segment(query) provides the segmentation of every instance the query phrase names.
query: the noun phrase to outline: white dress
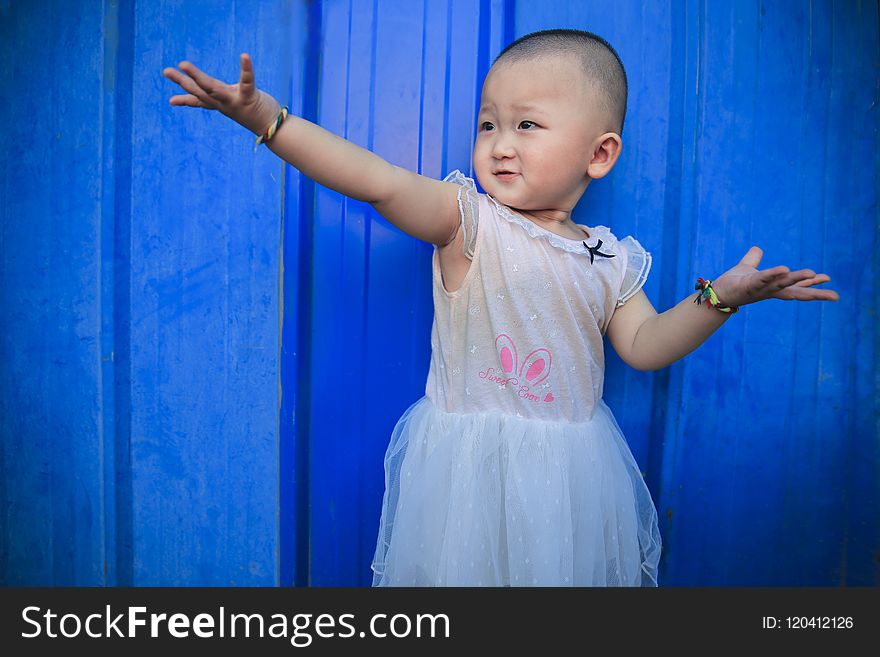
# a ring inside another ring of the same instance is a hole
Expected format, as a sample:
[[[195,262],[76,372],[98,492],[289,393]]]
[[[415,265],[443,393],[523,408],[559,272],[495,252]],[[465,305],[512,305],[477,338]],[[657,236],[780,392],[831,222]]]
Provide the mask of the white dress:
[[[385,491],[373,564],[373,586],[656,586],[661,544],[656,510],[642,474],[610,409],[602,400],[604,373],[603,337],[613,312],[645,284],[652,257],[631,236],[618,240],[605,225],[590,228],[586,240],[566,239],[544,229],[477,190],[473,181],[456,170],[445,179],[460,184],[459,201],[466,254],[472,262],[460,288],[449,293],[443,285],[436,246],[433,258],[434,315],[431,362],[424,396],[409,407],[396,424],[385,456]]]

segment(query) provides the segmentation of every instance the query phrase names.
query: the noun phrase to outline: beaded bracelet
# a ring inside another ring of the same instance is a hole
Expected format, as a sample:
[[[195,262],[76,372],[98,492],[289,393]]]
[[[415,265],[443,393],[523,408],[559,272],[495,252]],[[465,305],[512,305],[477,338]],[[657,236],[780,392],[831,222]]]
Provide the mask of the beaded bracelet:
[[[703,300],[707,301],[707,308],[711,306],[720,311],[727,313],[736,313],[739,307],[723,306],[720,301],[711,285],[711,280],[698,278],[694,289],[702,291],[694,301],[699,305]]]
[[[255,153],[259,145],[268,141],[272,138],[287,116],[288,114],[288,107],[286,106],[281,109],[279,114],[266,131],[257,137],[254,149]]]

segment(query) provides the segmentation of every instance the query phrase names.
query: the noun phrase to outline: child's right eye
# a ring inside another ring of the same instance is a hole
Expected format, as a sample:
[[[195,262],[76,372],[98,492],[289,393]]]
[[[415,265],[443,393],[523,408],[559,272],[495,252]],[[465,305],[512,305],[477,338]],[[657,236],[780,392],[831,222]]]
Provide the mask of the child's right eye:
[[[490,126],[495,127],[489,122],[483,122],[480,127],[481,132],[482,131],[487,130],[486,126]]]

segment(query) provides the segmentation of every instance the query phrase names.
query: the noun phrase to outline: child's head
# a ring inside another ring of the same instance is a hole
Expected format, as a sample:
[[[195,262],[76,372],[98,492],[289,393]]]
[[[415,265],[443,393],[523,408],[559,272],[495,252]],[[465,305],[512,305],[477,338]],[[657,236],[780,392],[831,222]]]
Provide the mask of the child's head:
[[[478,118],[478,133],[474,150],[474,170],[483,189],[503,203],[518,209],[554,210],[571,211],[592,179],[602,177],[610,171],[620,153],[622,130],[626,111],[627,83],[625,71],[618,55],[608,43],[592,33],[566,29],[537,32],[523,36],[500,53],[485,79]],[[496,175],[501,170],[518,174],[506,179]]]

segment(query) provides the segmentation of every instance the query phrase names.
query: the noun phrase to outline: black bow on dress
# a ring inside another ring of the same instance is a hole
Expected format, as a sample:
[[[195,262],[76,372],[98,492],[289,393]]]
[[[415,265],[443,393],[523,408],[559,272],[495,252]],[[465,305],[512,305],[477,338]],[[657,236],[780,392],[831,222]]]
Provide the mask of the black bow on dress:
[[[582,242],[590,254],[590,259],[591,265],[593,264],[595,255],[608,258],[614,257],[614,254],[606,254],[599,251],[602,245],[602,240],[598,239],[597,245],[591,248],[586,242]]]

